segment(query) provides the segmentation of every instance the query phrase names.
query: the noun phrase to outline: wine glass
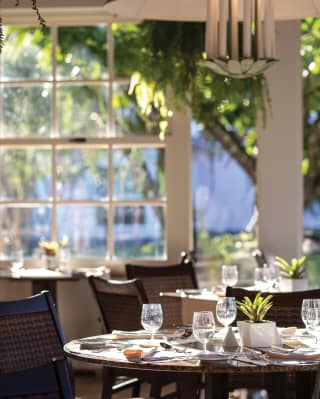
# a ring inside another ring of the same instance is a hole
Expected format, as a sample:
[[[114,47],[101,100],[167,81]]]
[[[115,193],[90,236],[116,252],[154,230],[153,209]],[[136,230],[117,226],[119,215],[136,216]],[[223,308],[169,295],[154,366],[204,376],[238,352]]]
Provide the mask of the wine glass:
[[[258,291],[267,291],[269,287],[269,269],[270,268],[266,267],[255,268],[255,286]]]
[[[219,299],[216,306],[216,314],[217,318],[222,325],[227,329],[232,323],[235,320],[237,312],[235,297],[225,297]]]
[[[315,336],[316,340],[316,347],[320,348],[320,309],[319,307],[309,306],[306,314],[307,318],[306,321],[306,325],[308,330],[311,335]]]
[[[277,266],[270,265],[272,266],[268,266],[268,288],[269,290],[276,289],[279,277],[279,270]]]
[[[194,312],[193,317],[193,322],[192,327],[194,336],[196,340],[203,344],[203,352],[207,354],[207,344],[209,339],[213,337],[215,330],[215,323],[212,311],[201,311],[199,312]]]
[[[163,314],[161,304],[143,304],[142,308],[141,317],[141,323],[144,329],[149,332],[151,333],[151,340],[154,340],[154,334],[159,330],[162,325],[163,321]]]
[[[308,319],[308,313],[309,309],[316,308],[320,309],[320,300],[318,299],[314,299],[311,298],[307,299],[303,299],[302,305],[301,308],[301,318],[306,327],[307,331],[309,332]]]
[[[21,249],[16,249],[18,250],[13,250],[11,256],[11,271],[14,273],[19,274],[20,272],[24,267],[24,259],[23,250]]]
[[[232,287],[236,285],[238,281],[238,269],[237,265],[222,265],[221,277],[222,283],[223,285]]]

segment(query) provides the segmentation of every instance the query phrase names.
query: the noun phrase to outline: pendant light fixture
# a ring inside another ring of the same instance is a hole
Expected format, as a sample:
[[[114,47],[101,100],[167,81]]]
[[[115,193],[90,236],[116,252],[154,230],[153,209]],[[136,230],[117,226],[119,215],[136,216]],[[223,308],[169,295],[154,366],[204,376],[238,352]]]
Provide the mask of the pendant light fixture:
[[[212,69],[215,73],[229,77],[241,79],[251,77],[262,73],[274,63],[278,60],[275,59],[275,26],[273,4],[273,0],[207,0],[206,40],[205,44],[206,54],[206,59],[200,62],[201,65]]]

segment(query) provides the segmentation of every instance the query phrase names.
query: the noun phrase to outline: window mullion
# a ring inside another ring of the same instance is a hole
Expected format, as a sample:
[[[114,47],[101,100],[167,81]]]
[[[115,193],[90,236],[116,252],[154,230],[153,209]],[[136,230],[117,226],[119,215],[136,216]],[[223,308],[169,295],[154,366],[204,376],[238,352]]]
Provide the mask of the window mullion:
[[[107,57],[109,76],[110,82],[108,86],[108,94],[109,98],[108,105],[108,117],[107,132],[107,136],[114,136],[114,129],[113,106],[113,91],[114,69],[114,41],[112,28],[112,24],[108,24],[107,37],[108,48]]]
[[[111,144],[108,153],[108,197],[109,201],[108,212],[108,230],[107,234],[108,242],[108,251],[110,259],[113,259],[114,255],[114,243],[113,230],[114,219],[113,196],[113,180],[114,176],[113,171],[113,159],[112,152],[113,148]]]
[[[57,35],[57,26],[53,25],[51,28],[52,44],[52,67],[53,77],[52,100],[52,126],[51,137],[58,137],[57,124],[57,96],[56,89],[57,91],[56,78],[56,74],[57,70],[56,59]],[[57,226],[56,191],[57,170],[56,159],[56,144],[53,144],[52,147],[52,184],[52,218],[51,223],[52,239],[57,240]]]

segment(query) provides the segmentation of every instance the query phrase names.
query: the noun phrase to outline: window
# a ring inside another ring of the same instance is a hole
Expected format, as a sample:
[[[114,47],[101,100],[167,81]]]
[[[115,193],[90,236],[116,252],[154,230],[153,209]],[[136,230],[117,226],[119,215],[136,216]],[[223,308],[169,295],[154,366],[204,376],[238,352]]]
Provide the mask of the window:
[[[126,25],[101,24],[92,26],[54,26],[45,29],[10,26],[6,27],[7,43],[1,56],[0,89],[0,223],[2,234],[0,253],[4,255],[13,247],[22,247],[26,256],[35,257],[40,239],[51,239],[59,241],[66,235],[69,239],[69,243],[74,260],[107,259],[113,261],[132,258],[163,259],[167,256],[167,234],[166,230],[167,194],[165,175],[166,142],[160,142],[158,136],[152,133],[152,129],[141,116],[133,97],[128,93],[129,77],[126,66],[131,61],[121,56],[125,47]]]

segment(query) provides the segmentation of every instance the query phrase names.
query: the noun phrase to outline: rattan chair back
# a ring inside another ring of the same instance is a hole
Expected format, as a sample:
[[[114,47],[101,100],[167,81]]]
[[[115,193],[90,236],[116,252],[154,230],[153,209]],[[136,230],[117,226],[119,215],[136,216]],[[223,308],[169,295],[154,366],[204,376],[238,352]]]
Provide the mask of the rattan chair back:
[[[41,398],[56,398],[73,397],[72,393],[69,361],[65,359],[63,348],[65,340],[55,309],[51,296],[49,292],[42,292],[42,293],[26,299],[7,302],[0,302],[0,368],[1,374],[0,387],[0,395],[5,392],[4,386],[1,386],[4,380],[13,381],[11,386],[17,390],[11,390],[12,396],[6,395],[4,397],[20,397],[14,395],[14,391],[18,393],[24,390],[30,393],[30,388],[24,388],[18,383],[22,381],[22,376],[30,374],[30,380],[33,373],[33,371],[39,369],[38,378],[43,379],[47,376],[48,380],[48,386],[55,383],[50,377],[50,375],[55,375],[64,379],[71,390],[68,394],[64,394],[60,389],[55,393],[50,393],[51,387],[45,396],[44,392]],[[65,375],[57,373],[57,369],[53,363],[57,359],[63,363],[66,371]],[[28,395],[28,398],[38,398],[38,395]],[[35,393],[37,392],[36,381],[34,383]],[[15,385],[14,378],[17,378]]]
[[[273,293],[263,292],[264,297],[269,294],[273,295],[272,301],[273,305],[267,315],[267,319],[276,322],[278,326],[284,327],[295,326],[301,328],[305,328],[301,318],[301,308],[303,299],[312,298],[320,298],[320,289],[313,290],[299,291],[293,292]],[[253,300],[258,291],[254,291],[233,287],[227,287],[226,296],[234,297],[238,300],[246,296]],[[236,319],[241,320],[245,319],[245,316],[239,311]]]
[[[127,264],[126,267],[127,277],[131,279],[135,278],[141,281],[149,303],[161,303],[164,313],[164,327],[171,327],[175,325],[180,325],[182,321],[181,303],[180,298],[171,298],[160,296],[160,292],[169,292],[176,291],[176,289],[190,289],[197,288],[198,286],[192,261],[184,263],[168,266],[155,267]]]
[[[106,330],[109,334],[113,330],[136,330],[141,329],[140,317],[142,304],[147,302],[147,300],[140,282],[134,279],[124,281],[110,280],[101,277],[89,276],[89,282],[92,288],[102,316]]]

